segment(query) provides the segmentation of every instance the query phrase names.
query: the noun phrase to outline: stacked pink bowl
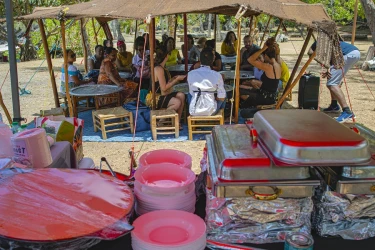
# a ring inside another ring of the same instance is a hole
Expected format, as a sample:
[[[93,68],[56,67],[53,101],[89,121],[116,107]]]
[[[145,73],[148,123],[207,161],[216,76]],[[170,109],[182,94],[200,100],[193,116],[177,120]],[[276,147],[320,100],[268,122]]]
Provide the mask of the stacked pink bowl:
[[[190,169],[191,169],[192,165],[192,160],[191,156],[183,152],[177,150],[167,149],[159,149],[161,150],[156,150],[145,153],[140,157],[139,162],[139,169],[140,169],[145,166],[151,165],[152,164],[169,163]]]
[[[194,172],[187,168],[178,166],[170,163],[156,164],[145,166],[135,172],[134,192],[137,199],[136,208],[137,215],[140,215],[157,210],[180,210],[192,213],[194,213],[195,209],[196,196],[195,195],[195,176]]]
[[[172,210],[162,210],[148,213],[137,218],[133,223],[134,229],[131,233],[132,239],[132,248],[135,250],[171,250],[169,249],[178,250],[204,250],[206,245],[206,226],[204,221],[196,215],[184,211]]]

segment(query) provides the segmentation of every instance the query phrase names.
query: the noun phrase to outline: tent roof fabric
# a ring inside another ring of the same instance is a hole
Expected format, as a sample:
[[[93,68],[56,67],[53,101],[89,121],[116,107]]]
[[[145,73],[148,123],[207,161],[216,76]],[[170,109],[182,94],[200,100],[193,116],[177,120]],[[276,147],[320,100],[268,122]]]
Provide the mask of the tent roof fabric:
[[[66,18],[73,18],[95,17],[108,20],[115,19],[139,19],[144,20],[148,15],[155,16],[188,13],[206,13],[230,15],[235,15],[241,5],[247,7],[247,11],[244,16],[257,15],[263,13],[283,19],[306,25],[312,28],[317,28],[317,22],[327,21],[332,22],[322,4],[307,4],[297,0],[202,0],[191,0],[187,1],[175,0],[152,0],[154,1],[144,0],[129,1],[119,0],[93,0],[93,1],[67,6],[44,8],[36,8],[32,14],[16,18],[19,19],[36,19],[57,18],[60,11],[66,8]]]

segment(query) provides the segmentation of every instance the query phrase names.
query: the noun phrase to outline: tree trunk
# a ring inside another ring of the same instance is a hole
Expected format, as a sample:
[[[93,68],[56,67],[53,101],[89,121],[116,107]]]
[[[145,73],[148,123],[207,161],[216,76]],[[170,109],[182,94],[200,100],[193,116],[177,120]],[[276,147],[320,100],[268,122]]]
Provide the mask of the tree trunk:
[[[112,22],[114,22],[115,29],[117,34],[117,40],[125,41],[125,39],[122,34],[121,29],[120,23],[118,19],[116,19]]]
[[[375,46],[375,2],[374,4],[373,0],[360,0],[364,10],[368,25],[372,35],[372,41]]]
[[[170,37],[174,37],[175,23],[175,15],[169,15],[168,18],[168,36]]]
[[[219,15],[216,15],[216,22],[217,28],[216,26],[217,34],[217,41],[215,42],[220,42],[222,41],[221,30],[221,26],[219,18]]]
[[[86,28],[84,28],[82,32],[84,33],[82,34],[86,42],[87,53],[88,57],[91,57],[92,55],[92,51],[91,49],[89,40]]]
[[[209,14],[208,17],[208,37],[210,40],[211,36],[211,26],[212,18],[212,14]]]
[[[20,51],[20,60],[22,61],[26,61],[35,60],[37,57],[36,51],[33,44],[32,43],[29,37],[26,37],[26,40],[24,45],[20,45],[19,43]]]

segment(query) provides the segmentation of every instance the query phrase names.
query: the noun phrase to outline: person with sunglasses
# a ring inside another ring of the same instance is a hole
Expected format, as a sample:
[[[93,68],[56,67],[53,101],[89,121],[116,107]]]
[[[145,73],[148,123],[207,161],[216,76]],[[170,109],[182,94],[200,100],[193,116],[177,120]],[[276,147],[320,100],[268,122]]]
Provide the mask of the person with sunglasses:
[[[76,55],[73,50],[69,49],[66,50],[67,55],[68,69],[68,77],[69,89],[70,89],[76,86],[84,84],[93,83],[92,78],[85,80],[83,80],[83,78],[80,72],[77,67],[73,64],[76,60]],[[61,74],[61,82],[60,91],[64,93],[66,92],[65,77],[65,73],[64,64],[62,65]]]

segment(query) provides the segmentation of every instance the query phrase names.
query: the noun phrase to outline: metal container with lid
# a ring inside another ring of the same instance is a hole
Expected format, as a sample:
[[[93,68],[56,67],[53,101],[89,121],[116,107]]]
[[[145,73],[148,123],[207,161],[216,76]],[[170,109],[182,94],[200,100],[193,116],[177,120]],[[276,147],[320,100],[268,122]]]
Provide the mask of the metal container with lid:
[[[344,164],[353,165],[370,163],[371,156],[368,144],[365,138],[340,124],[330,117],[323,113],[311,110],[266,110],[257,112],[254,117],[254,121],[253,125],[257,131],[260,141],[276,165],[319,166],[341,166]]]

